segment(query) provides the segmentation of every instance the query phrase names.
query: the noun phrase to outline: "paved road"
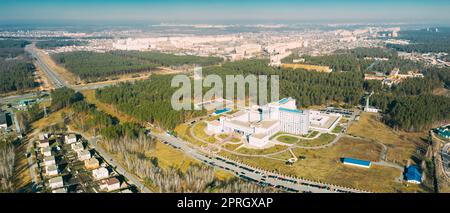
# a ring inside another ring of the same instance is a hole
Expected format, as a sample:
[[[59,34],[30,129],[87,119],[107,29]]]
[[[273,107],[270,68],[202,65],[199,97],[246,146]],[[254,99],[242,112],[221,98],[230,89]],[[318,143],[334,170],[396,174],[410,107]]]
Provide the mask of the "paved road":
[[[64,81],[62,77],[57,73],[52,70],[42,59],[40,54],[44,54],[43,53],[39,53],[35,46],[34,42],[33,44],[28,45],[25,47],[25,51],[29,52],[33,57],[37,64],[45,74],[51,82],[52,84],[55,88],[68,87],[69,85],[68,83]]]
[[[273,186],[286,189],[293,191],[300,192],[327,193],[346,192],[351,192],[358,193],[363,191],[334,186],[329,184],[321,183],[293,178],[255,168],[249,166],[217,155],[213,153],[206,154],[198,150],[199,148],[192,144],[175,137],[162,133],[151,133],[151,135],[182,151],[186,154],[190,156],[214,167],[226,170],[232,172],[237,176],[247,180]]]
[[[41,53],[36,48],[33,43],[25,47],[24,49],[32,55],[37,66],[39,66],[51,83],[55,88],[68,87],[73,89],[77,91],[92,90],[102,88],[113,85],[117,84],[119,82],[98,83],[94,84],[82,85],[71,85],[64,80],[59,74],[50,68],[41,57]],[[24,99],[31,99],[39,97],[42,94],[49,94],[44,92],[33,92],[31,93],[25,93],[25,94],[9,96],[0,98],[0,103],[9,103]]]

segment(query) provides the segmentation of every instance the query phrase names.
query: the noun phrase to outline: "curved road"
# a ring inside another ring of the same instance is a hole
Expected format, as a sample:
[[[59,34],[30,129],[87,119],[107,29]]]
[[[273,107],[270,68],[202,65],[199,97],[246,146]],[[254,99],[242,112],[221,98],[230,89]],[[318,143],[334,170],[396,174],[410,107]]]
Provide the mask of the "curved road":
[[[250,178],[253,182],[257,182],[292,190],[299,192],[329,193],[342,192],[360,193],[365,191],[336,186],[330,184],[322,183],[285,176],[256,168],[250,166],[212,153],[207,154],[201,151],[200,147],[193,145],[193,144],[176,137],[161,133],[155,133],[151,132],[150,134],[154,137],[159,139],[182,151],[188,155],[212,166],[227,170],[234,173],[237,176],[246,179]]]

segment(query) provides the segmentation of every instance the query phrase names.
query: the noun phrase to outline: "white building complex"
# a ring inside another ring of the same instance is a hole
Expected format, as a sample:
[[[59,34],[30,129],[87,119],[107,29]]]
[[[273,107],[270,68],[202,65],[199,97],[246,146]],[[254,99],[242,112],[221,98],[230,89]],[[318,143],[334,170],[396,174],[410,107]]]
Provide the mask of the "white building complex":
[[[237,112],[231,115],[225,115],[216,120],[207,123],[207,132],[212,134],[229,133],[233,132],[243,135],[249,143],[249,145],[260,148],[265,147],[269,142],[270,137],[281,131],[283,132],[300,135],[307,134],[309,129],[309,111],[297,110],[295,99],[289,98],[284,98],[284,99],[261,106],[254,106]]]

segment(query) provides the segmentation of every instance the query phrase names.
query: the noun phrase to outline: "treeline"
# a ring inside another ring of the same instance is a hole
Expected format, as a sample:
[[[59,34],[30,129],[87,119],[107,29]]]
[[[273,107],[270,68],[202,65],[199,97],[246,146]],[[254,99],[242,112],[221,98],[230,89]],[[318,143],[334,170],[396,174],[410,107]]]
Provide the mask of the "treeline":
[[[116,54],[121,55],[128,57],[136,58],[151,62],[157,64],[161,66],[172,66],[193,65],[206,66],[218,64],[224,61],[223,59],[218,57],[205,57],[190,55],[178,55],[168,54],[157,52],[152,52],[130,51],[117,51]]]
[[[360,47],[349,50],[344,50],[344,52],[348,52],[353,55],[360,59],[363,59],[368,57],[371,58],[388,58],[388,59],[399,56],[398,55],[397,52],[389,49],[383,48],[371,48]]]
[[[182,56],[153,52],[123,51],[115,51],[104,53],[100,53],[80,51],[78,52],[74,52],[60,53],[52,55],[53,60],[57,63],[62,65],[72,72],[79,76],[85,80],[97,80],[97,79],[114,75],[124,74],[151,70],[161,66],[171,66],[192,65],[196,64],[204,66],[220,63],[223,59],[214,57]]]
[[[283,63],[292,63],[294,59],[305,58],[305,64],[328,66],[335,71],[369,72],[377,71],[380,72],[387,73],[391,71],[395,68],[399,68],[401,73],[404,73],[408,71],[419,71],[423,68],[422,64],[409,60],[401,59],[398,55],[396,51],[385,48],[363,48],[361,47],[348,50],[338,50],[331,55],[315,56],[310,56],[306,55],[301,57],[293,54],[283,59]],[[376,58],[386,58],[389,60],[373,60]]]
[[[71,89],[66,87],[62,87],[64,88],[59,88],[52,91],[50,95],[52,100],[51,105],[52,110],[55,111],[70,106],[74,103],[83,100],[84,98],[82,94]]]
[[[23,91],[37,86],[37,84],[34,80],[33,74],[35,70],[34,64],[28,62],[24,60],[4,60],[0,59],[0,93],[4,93],[14,91]]]
[[[54,54],[52,56],[53,60],[78,76],[82,79],[90,81],[93,80],[114,75],[124,74],[150,70],[159,67],[155,64],[147,61],[120,56],[111,52],[105,53],[101,53],[82,51],[77,52],[70,52]]]
[[[450,98],[441,96],[427,95],[420,95],[418,96],[405,96],[395,99],[391,104],[387,112],[387,123],[394,128],[398,128],[409,131],[420,131],[428,129],[437,121],[442,121],[450,118]]]
[[[409,71],[415,71],[415,72],[419,71],[419,72],[423,70],[424,69],[423,64],[417,62],[411,61],[413,60],[402,59],[399,57],[393,57],[387,61],[375,61],[373,65],[369,67],[368,71],[376,71],[384,73],[388,73],[392,71],[393,69],[398,68],[400,71],[400,73],[405,73]]]
[[[72,46],[82,46],[87,44],[87,42],[86,41],[72,40],[46,40],[44,41],[40,41],[36,42],[36,47],[42,49],[54,49],[59,47]]]
[[[172,109],[171,100],[173,93],[178,89],[170,87],[173,75],[152,75],[149,80],[140,81],[133,84],[129,83],[122,83],[117,86],[112,87],[99,90],[96,91],[96,97],[103,102],[113,104],[120,110],[135,117],[139,120],[154,123],[168,129],[173,129],[178,124],[184,122],[193,117],[206,114],[204,111],[176,111]]]
[[[137,124],[133,123],[120,123],[117,119],[106,113],[97,109],[95,105],[87,103],[84,99],[83,95],[69,88],[59,88],[51,92],[52,101],[51,105],[51,109],[55,111],[69,106],[73,113],[70,117],[70,122],[78,129],[84,132],[90,131],[92,133],[100,134],[107,139],[114,139],[126,137],[127,138],[136,138],[144,132],[144,128]]]
[[[14,192],[14,185],[13,181],[14,177],[13,175],[14,169],[14,164],[16,156],[15,157],[15,152],[14,148],[13,141],[8,139],[9,140],[0,140],[0,193],[9,193]]]
[[[372,105],[383,110],[385,115],[385,120],[387,124],[394,128],[409,131],[422,131],[430,128],[436,122],[442,121],[450,118],[450,98],[443,96],[437,96],[433,95],[433,90],[443,86],[444,82],[440,78],[435,75],[429,75],[424,78],[415,78],[407,79],[399,84],[394,86],[390,89],[382,87],[375,82],[366,82],[364,86],[369,87],[376,93],[371,97],[371,105]]]
[[[424,29],[420,30],[400,31],[399,38],[403,39],[410,40],[410,44],[405,45],[393,44],[387,44],[387,47],[392,48],[398,51],[407,52],[417,52],[421,53],[436,52],[445,52],[450,54],[450,28],[438,28],[438,32],[436,32],[436,28],[431,28],[431,30]]]
[[[367,67],[371,64],[370,61],[364,60],[360,60],[355,56],[351,54],[332,54],[334,55],[316,56],[304,56],[305,62],[307,64],[319,65],[328,66],[335,71],[346,71],[359,72],[364,71],[366,67]]]
[[[30,59],[25,53],[23,48],[30,43],[28,41],[20,40],[0,40],[0,93],[5,93],[15,91],[23,91],[37,86],[37,84],[34,80],[33,74],[35,70],[35,68]]]
[[[303,69],[283,69],[273,68],[267,65],[267,61],[263,60],[245,60],[241,61],[225,63],[222,67],[209,67],[204,70],[204,75],[213,74],[220,75],[224,80],[226,75],[241,75],[246,76],[250,74],[259,75],[279,75],[280,83],[280,97],[292,97],[296,99],[299,107],[307,107],[313,105],[320,105],[335,102],[344,102],[353,105],[357,104],[363,95],[363,78],[361,73],[357,72],[341,72],[323,73],[301,70]]]
[[[21,40],[16,40],[9,39],[5,40],[0,40],[0,48],[23,48],[30,43],[29,41]]]

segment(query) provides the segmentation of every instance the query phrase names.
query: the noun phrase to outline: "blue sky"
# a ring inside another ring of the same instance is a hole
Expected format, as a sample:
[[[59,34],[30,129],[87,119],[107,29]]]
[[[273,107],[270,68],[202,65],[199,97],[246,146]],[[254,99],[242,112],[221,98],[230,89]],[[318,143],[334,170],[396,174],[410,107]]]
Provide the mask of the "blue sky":
[[[450,22],[450,1],[446,0],[378,0],[374,1],[368,0],[295,0],[208,0],[102,0],[0,0],[0,21],[12,21],[16,20],[29,21],[54,21],[58,20],[87,21],[91,20],[102,21],[200,21],[208,22],[213,21],[262,20],[285,21],[300,21],[341,20],[364,21],[368,20],[387,21],[431,21]]]

